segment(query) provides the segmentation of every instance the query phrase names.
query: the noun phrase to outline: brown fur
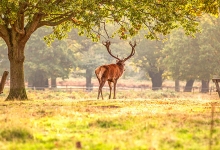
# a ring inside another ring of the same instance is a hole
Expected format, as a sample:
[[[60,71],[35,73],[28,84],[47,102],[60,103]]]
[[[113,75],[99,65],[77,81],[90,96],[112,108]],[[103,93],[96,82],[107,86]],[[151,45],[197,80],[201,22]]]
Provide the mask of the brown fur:
[[[114,87],[114,94],[113,99],[117,98],[116,97],[115,93],[116,89],[116,85],[117,81],[122,75],[124,71],[124,63],[123,61],[119,61],[115,64],[113,64],[105,65],[101,66],[95,69],[95,73],[99,82],[100,86],[99,87],[98,96],[98,100],[101,93],[102,98],[103,100],[102,89],[106,81],[108,81],[109,87],[110,87],[110,91],[109,100],[111,97],[111,92],[112,88],[111,83],[113,83]]]

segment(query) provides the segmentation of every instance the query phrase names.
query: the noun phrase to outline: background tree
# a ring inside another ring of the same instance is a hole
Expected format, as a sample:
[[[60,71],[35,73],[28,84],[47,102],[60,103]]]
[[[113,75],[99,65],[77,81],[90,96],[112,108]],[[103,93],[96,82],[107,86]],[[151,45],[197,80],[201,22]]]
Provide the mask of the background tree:
[[[137,52],[134,59],[133,60],[133,65],[143,71],[146,72],[146,76],[150,77],[152,84],[152,90],[158,90],[162,88],[163,76],[162,76],[164,72],[164,66],[161,62],[163,58],[163,53],[161,52],[163,48],[163,44],[164,45],[162,41],[157,41],[147,40],[143,38],[140,41],[139,45],[137,48]]]
[[[199,55],[198,51],[199,47],[197,43],[197,39],[195,39],[191,37],[185,36],[183,30],[179,30],[171,34],[169,41],[166,44],[164,50],[165,56],[166,54],[166,60],[165,58],[164,62],[167,66],[169,69],[174,80],[187,80],[186,85],[184,90],[185,92],[193,90],[192,89],[192,85],[193,87],[194,80],[198,78],[198,61]]]
[[[201,92],[208,92],[209,88],[209,82],[213,75],[217,75],[220,74],[219,64],[220,60],[220,59],[218,56],[220,53],[220,37],[219,39],[220,31],[220,26],[219,28],[220,23],[220,19],[208,15],[203,17],[201,25],[202,27],[202,34],[199,34],[198,38],[199,38],[198,42],[200,51],[199,60],[200,64],[202,64],[202,67],[199,67],[199,73],[200,71],[199,78],[202,82],[202,88]]]
[[[70,73],[75,66],[76,62],[75,55],[76,48],[75,48],[70,45],[73,43],[68,43],[68,40],[63,41],[55,40],[49,48],[46,44],[42,37],[51,32],[50,28],[43,28],[38,30],[38,31],[34,33],[28,42],[26,47],[28,50],[26,54],[27,58],[25,64],[25,70],[26,68],[25,76],[28,80],[28,82],[29,86],[33,87],[37,87],[37,89],[42,89],[40,88],[48,87],[48,79],[51,78],[51,87],[56,87],[56,78],[58,78],[59,77],[63,79],[68,78]]]
[[[185,36],[182,30],[178,30],[171,34],[169,39],[165,46],[164,51],[166,55],[164,62],[167,66],[174,80],[187,80],[184,92],[185,91],[191,91],[194,79],[202,81],[202,87],[201,92],[208,92],[209,84],[208,84],[214,73],[215,74],[219,74],[219,70],[217,65],[220,60],[216,56],[219,52],[219,39],[218,35],[219,31],[218,23],[218,19],[208,16],[201,18],[201,22],[202,32],[197,34],[196,33],[196,38]]]
[[[157,32],[168,34],[170,30],[181,26],[188,32],[195,31],[195,27],[197,23],[194,18],[205,12],[209,12],[217,14],[218,9],[218,5],[217,1],[212,2],[212,1],[165,1],[129,1],[125,0],[117,1],[89,0],[91,1],[77,0],[67,0],[63,1],[57,0],[49,0],[45,1],[39,0],[9,0],[2,0],[0,4],[0,38],[1,36],[7,45],[8,57],[10,64],[10,91],[7,100],[20,99],[27,99],[24,81],[24,66],[25,54],[24,52],[25,46],[31,35],[39,28],[43,26],[53,26],[53,34],[47,38],[48,42],[55,38],[62,39],[67,35],[66,32],[73,28],[80,28],[81,34],[85,33],[90,37],[96,39],[100,37],[101,30],[107,21],[109,23],[114,23],[118,25],[118,32],[121,38],[126,38],[127,36],[136,34],[141,27],[149,29],[146,36],[150,38],[154,37]]]

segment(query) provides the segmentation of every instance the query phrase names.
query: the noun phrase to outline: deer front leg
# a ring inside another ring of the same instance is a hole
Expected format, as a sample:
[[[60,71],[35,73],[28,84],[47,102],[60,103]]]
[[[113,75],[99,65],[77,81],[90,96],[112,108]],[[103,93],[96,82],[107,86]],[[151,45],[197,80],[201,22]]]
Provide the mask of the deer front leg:
[[[110,81],[108,81],[109,86],[110,90],[109,99],[111,99],[111,96],[112,86]]]

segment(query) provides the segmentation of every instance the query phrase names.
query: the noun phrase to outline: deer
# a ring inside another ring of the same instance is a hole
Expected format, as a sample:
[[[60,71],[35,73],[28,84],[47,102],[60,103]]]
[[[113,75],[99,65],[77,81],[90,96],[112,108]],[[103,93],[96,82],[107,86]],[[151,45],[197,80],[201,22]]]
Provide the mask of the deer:
[[[113,55],[110,48],[111,43],[108,39],[108,41],[104,42],[101,43],[106,47],[107,51],[110,55],[111,56],[116,59],[116,64],[109,64],[100,66],[95,69],[95,73],[97,78],[99,82],[98,95],[97,99],[99,99],[101,93],[102,101],[103,99],[102,89],[106,81],[108,81],[109,88],[110,90],[109,99],[111,99],[112,88],[112,84],[113,82],[114,90],[114,94],[113,99],[116,99],[116,88],[117,80],[121,77],[125,70],[124,68],[125,66],[125,61],[126,61],[132,57],[135,53],[136,40],[133,45],[130,41],[129,43],[132,49],[130,54],[128,57],[121,59]]]

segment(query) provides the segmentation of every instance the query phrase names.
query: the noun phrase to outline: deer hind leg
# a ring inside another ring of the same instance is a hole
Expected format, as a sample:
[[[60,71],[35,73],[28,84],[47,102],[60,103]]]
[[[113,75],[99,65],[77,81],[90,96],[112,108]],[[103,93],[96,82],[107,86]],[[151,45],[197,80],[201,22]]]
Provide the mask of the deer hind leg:
[[[100,80],[100,82],[98,94],[98,98],[96,99],[99,99],[100,93],[103,101],[103,98],[102,89],[106,81],[107,80]]]
[[[109,86],[110,90],[109,99],[111,99],[111,96],[112,86],[110,81],[108,81]]]

